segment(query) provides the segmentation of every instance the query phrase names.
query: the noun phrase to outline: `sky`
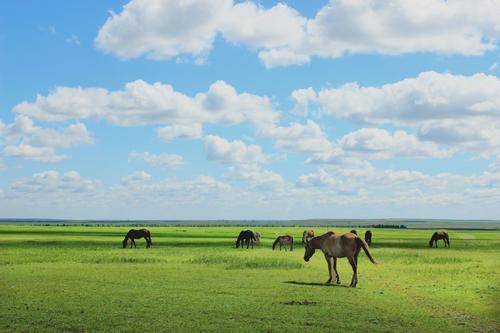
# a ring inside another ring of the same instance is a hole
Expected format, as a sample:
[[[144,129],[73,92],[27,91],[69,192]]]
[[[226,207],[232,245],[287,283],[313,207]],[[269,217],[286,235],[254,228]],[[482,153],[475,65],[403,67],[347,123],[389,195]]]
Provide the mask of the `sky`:
[[[317,218],[413,218],[500,219],[500,0],[439,0],[409,1],[405,0],[261,1],[204,0],[48,1],[4,1],[0,3],[0,218],[135,219],[294,219]]]

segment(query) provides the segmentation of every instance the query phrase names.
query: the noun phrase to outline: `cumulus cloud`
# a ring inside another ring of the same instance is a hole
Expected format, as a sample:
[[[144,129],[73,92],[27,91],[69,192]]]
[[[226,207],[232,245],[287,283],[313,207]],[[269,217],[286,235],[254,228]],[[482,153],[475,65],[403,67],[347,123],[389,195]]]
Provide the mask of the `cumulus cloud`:
[[[129,161],[140,161],[154,166],[169,167],[175,167],[183,165],[185,162],[183,157],[179,155],[175,154],[170,154],[164,153],[158,154],[154,154],[147,152],[137,152],[133,151],[129,153]]]
[[[331,149],[332,145],[327,136],[323,131],[318,124],[311,120],[307,120],[306,124],[293,123],[288,126],[279,126],[272,124],[263,124],[258,127],[258,134],[262,137],[275,139],[275,147],[281,150],[289,152],[323,152]]]
[[[247,181],[252,188],[269,189],[283,186],[284,181],[280,174],[275,172],[263,169],[262,166],[270,160],[270,157],[263,152],[260,146],[252,144],[248,145],[239,140],[231,141],[225,139],[217,136],[210,135],[204,138],[205,149],[208,159],[227,165],[228,165],[228,176],[233,179],[239,179]]]
[[[121,180],[122,184],[127,185],[138,183],[140,183],[151,179],[152,177],[151,175],[144,171],[137,171],[133,173],[123,177],[122,178]]]
[[[249,122],[253,124],[275,122],[278,118],[278,113],[273,110],[273,105],[267,97],[238,92],[231,86],[223,81],[218,81],[212,84],[206,93],[199,93],[192,97],[176,91],[173,87],[159,82],[151,84],[140,79],[126,84],[124,90],[111,91],[101,88],[81,88],[59,87],[46,96],[38,95],[34,102],[23,102],[12,108],[14,112],[45,121],[58,121],[90,118],[105,119],[112,124],[123,126],[132,126],[154,124],[163,124],[173,126],[158,130],[158,134],[169,140],[179,136],[197,136],[201,130],[200,126],[204,123],[211,123],[234,124],[245,122]]]
[[[386,130],[377,128],[362,128],[362,129],[351,132],[343,136],[339,141],[339,147],[348,154],[356,155],[367,159],[388,159],[396,157],[403,157],[420,158],[435,157],[439,158],[450,157],[454,152],[440,149],[436,143],[427,141],[421,141],[415,136],[407,133],[401,130],[397,130],[392,134]]]
[[[43,162],[57,162],[67,158],[67,156],[56,153],[56,147],[65,148],[69,148],[83,144],[91,144],[93,140],[85,125],[81,123],[72,124],[65,128],[61,129],[46,128],[37,126],[34,123],[29,117],[22,115],[15,118],[14,122],[6,125],[0,122],[0,145],[4,145],[3,153],[8,156],[35,160]]]
[[[177,138],[192,139],[197,139],[201,138],[203,133],[202,129],[202,125],[198,123],[192,124],[174,124],[176,125],[162,127],[157,129],[157,135],[166,142],[169,142]]]
[[[262,150],[260,146],[256,145],[248,145],[241,141],[237,140],[233,141],[229,141],[222,137],[211,135],[209,135],[204,138],[205,149],[208,159],[222,163],[233,165],[261,165],[267,162],[269,158]]]
[[[259,50],[259,58],[268,67],[308,63],[313,56],[328,58],[339,57],[347,53],[368,53],[399,54],[421,52],[430,52],[442,54],[480,55],[497,47],[500,36],[500,27],[498,23],[498,1],[484,0],[472,2],[464,0],[450,1],[437,0],[415,1],[400,0],[388,2],[372,0],[362,1],[332,0],[319,10],[313,18],[308,19],[286,4],[279,3],[269,8],[265,8],[252,2],[235,3],[231,0],[163,1],[131,0],[119,14],[112,13],[99,31],[95,41],[97,48],[122,58],[134,58],[142,56],[158,60],[188,55],[202,60],[212,48],[214,39],[218,34],[231,43],[247,45],[251,50]]]
[[[361,87],[356,83],[349,83],[337,88],[323,89],[315,93],[309,93],[297,103],[303,106],[305,102],[318,106],[320,114],[346,119],[363,124],[388,124],[416,128],[418,139],[468,150],[484,152],[498,151],[500,130],[500,80],[495,76],[491,76],[480,73],[469,76],[424,72],[415,77],[377,87]]]
[[[13,182],[10,187],[11,192],[28,194],[33,193],[53,194],[54,193],[88,193],[96,191],[101,185],[99,181],[82,178],[78,172],[74,171],[69,171],[62,174],[56,171],[51,170],[33,174],[31,177],[27,177]]]

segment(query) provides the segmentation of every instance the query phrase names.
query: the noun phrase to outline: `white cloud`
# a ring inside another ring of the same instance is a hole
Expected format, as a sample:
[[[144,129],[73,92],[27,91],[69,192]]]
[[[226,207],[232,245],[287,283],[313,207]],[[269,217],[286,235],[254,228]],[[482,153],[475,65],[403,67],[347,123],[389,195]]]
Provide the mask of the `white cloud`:
[[[210,50],[220,22],[226,11],[233,3],[229,0],[209,0],[187,1],[165,0],[134,0],[125,5],[122,12],[118,14],[112,13],[105,23],[100,29],[95,40],[96,46],[106,52],[114,54],[121,58],[133,58],[144,55],[152,59],[165,59],[184,54],[190,54],[196,56],[202,56]]]
[[[317,173],[310,173],[305,175],[299,176],[299,181],[298,179],[297,185],[301,187],[310,187],[308,186],[317,187],[334,187],[339,186],[342,182],[328,173],[324,169],[319,169]]]
[[[93,192],[97,190],[101,185],[99,181],[90,180],[82,178],[78,172],[74,171],[69,171],[63,174],[56,171],[50,170],[45,172],[36,173],[30,177],[24,178],[13,182],[10,187],[11,192],[18,193],[32,194],[35,193],[47,194],[60,193],[75,193],[79,194]]]
[[[151,175],[144,171],[137,171],[133,173],[123,177],[122,178],[121,180],[122,184],[127,185],[139,183],[141,183],[145,181],[149,180],[153,177]]]
[[[494,63],[489,67],[489,71],[496,71],[498,68],[498,63]]]
[[[164,153],[158,154],[154,154],[147,152],[137,152],[133,151],[129,153],[129,161],[142,161],[148,164],[156,166],[167,167],[175,167],[183,165],[185,162],[183,157],[179,155],[175,154],[170,154]]]
[[[260,146],[256,145],[248,145],[241,141],[237,140],[233,141],[229,141],[221,137],[209,135],[204,138],[205,151],[209,160],[217,161],[221,163],[240,166],[258,166],[267,162],[269,158],[262,150]]]
[[[415,77],[377,87],[361,87],[355,83],[346,84],[338,88],[323,89],[315,94],[309,93],[306,97],[307,102],[318,105],[320,114],[348,119],[363,124],[392,124],[398,126],[409,126],[416,129],[419,139],[473,151],[487,152],[496,151],[500,148],[498,139],[500,135],[500,79],[480,73],[469,76],[425,72]],[[303,99],[297,102],[302,106],[306,103]]]
[[[396,157],[422,158],[433,157],[442,158],[451,156],[453,152],[442,150],[434,142],[422,141],[415,136],[407,133],[401,130],[397,130],[392,134],[383,129],[375,128],[363,128],[344,135],[339,141],[339,147],[348,154],[353,154],[368,159],[390,159]]]
[[[58,87],[47,96],[38,95],[34,103],[30,103],[25,101],[15,106],[12,111],[45,121],[61,121],[71,119],[95,118],[104,119],[113,124],[121,126],[132,126],[152,124],[178,125],[162,131],[169,138],[186,133],[186,129],[190,126],[189,134],[196,133],[196,124],[211,123],[233,124],[248,122],[255,124],[276,122],[279,114],[273,110],[273,106],[268,98],[246,93],[238,93],[234,88],[223,81],[218,81],[212,84],[206,93],[199,93],[191,97],[174,90],[172,86],[163,84],[158,82],[151,84],[141,80],[126,83],[124,91],[110,91],[100,88],[80,88]]]
[[[330,150],[332,146],[328,138],[318,124],[311,120],[307,120],[306,124],[293,123],[286,127],[278,126],[271,124],[263,124],[258,127],[258,134],[262,137],[275,139],[275,147],[281,150],[291,152],[322,152]]]
[[[16,146],[12,145],[6,146],[3,151],[4,154],[11,157],[22,158],[48,163],[52,163],[59,162],[68,158],[66,155],[60,155],[56,153],[54,147],[38,147],[27,144],[22,143]]]
[[[65,42],[69,44],[71,44],[80,45],[81,43],[77,35],[71,34],[69,37],[65,38]]]
[[[480,55],[497,47],[500,36],[500,27],[498,23],[499,3],[495,0],[468,1],[464,0],[448,1],[438,0],[412,1],[401,0],[388,2],[371,0],[363,1],[332,0],[318,11],[314,18],[308,19],[286,4],[279,3],[268,9],[250,2],[235,3],[231,0],[167,1],[132,0],[119,14],[112,14],[100,29],[95,41],[98,48],[122,58],[134,58],[142,56],[157,60],[189,55],[202,60],[211,49],[216,35],[220,34],[229,42],[247,45],[250,49],[260,50],[259,57],[267,67],[282,66],[308,63],[313,56],[328,58],[337,57],[347,53],[370,53],[399,54],[421,52],[430,52],[442,54]]]
[[[204,140],[207,158],[229,166],[227,176],[232,179],[247,181],[251,188],[264,190],[265,189],[276,189],[284,186],[284,181],[281,175],[272,171],[263,169],[261,166],[269,161],[270,157],[265,154],[260,146],[252,144],[248,145],[241,141],[237,140],[233,141],[229,141],[223,138],[217,136],[209,135]]]
[[[72,124],[65,128],[61,129],[45,128],[34,125],[33,121],[26,116],[22,115],[16,118],[12,124],[5,125],[0,121],[0,145],[4,145],[3,153],[8,156],[30,159],[45,162],[57,162],[67,158],[67,156],[61,155],[56,153],[56,147],[69,148],[83,144],[91,144],[93,140],[85,125],[81,123]]]
[[[192,124],[177,124],[175,125],[162,127],[157,129],[157,135],[166,142],[169,142],[177,138],[192,139],[197,139],[201,138],[203,134],[202,125],[198,123]]]

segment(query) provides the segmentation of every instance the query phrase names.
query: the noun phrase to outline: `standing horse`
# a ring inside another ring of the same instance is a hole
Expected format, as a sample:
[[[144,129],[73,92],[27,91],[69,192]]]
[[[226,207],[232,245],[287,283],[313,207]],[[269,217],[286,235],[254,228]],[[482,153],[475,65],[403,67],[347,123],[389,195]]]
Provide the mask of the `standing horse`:
[[[146,248],[150,248],[152,246],[152,242],[151,238],[150,231],[144,228],[145,229],[130,229],[122,242],[123,246],[123,248],[126,248],[129,239],[131,240],[131,244],[130,247],[136,247],[136,244],[134,239],[144,238],[146,241]]]
[[[310,229],[308,230],[304,230],[302,238],[302,243],[304,246],[307,242],[309,240],[314,237],[314,230]]]
[[[251,244],[253,250],[253,245],[256,240],[254,233],[250,230],[244,230],[240,232],[236,241],[236,248],[239,248],[241,242],[242,249],[245,244],[247,244],[247,250]]]
[[[326,283],[330,283],[333,279],[332,268],[332,257],[333,259],[333,269],[335,273],[336,283],[340,285],[340,278],[337,269],[337,258],[347,257],[353,269],[353,274],[350,286],[352,287],[356,287],[358,280],[357,268],[358,266],[358,254],[362,248],[372,263],[377,264],[374,258],[373,258],[365,241],[360,238],[356,235],[351,233],[339,234],[332,232],[328,232],[324,234],[313,238],[306,243],[305,249],[304,260],[308,262],[315,252],[315,250],[319,249],[323,252],[328,265],[329,277]]]
[[[365,233],[365,242],[369,245],[371,246],[372,238],[372,232],[369,230],[368,229]]]
[[[447,232],[443,231],[438,231],[440,232],[434,232],[429,243],[429,247],[433,247],[434,243],[436,248],[438,247],[437,242],[437,241],[441,239],[444,241],[445,245],[445,247],[450,247],[449,237]]]
[[[290,247],[290,251],[293,251],[293,237],[289,235],[284,235],[282,236],[278,236],[273,244],[272,249],[274,250],[278,243],[280,247],[280,252],[283,245],[284,247],[286,252],[288,246]]]

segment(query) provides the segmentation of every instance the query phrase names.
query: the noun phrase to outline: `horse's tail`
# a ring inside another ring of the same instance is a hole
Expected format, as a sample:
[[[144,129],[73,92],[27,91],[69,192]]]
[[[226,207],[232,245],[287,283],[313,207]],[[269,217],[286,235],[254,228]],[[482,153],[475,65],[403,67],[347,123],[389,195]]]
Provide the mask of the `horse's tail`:
[[[280,237],[277,237],[273,244],[272,249],[274,250],[276,246],[280,240]]]
[[[356,237],[356,241],[359,247],[360,246],[362,248],[369,259],[373,264],[378,264],[378,263],[372,256],[369,250],[367,243],[362,239],[358,237]]]

